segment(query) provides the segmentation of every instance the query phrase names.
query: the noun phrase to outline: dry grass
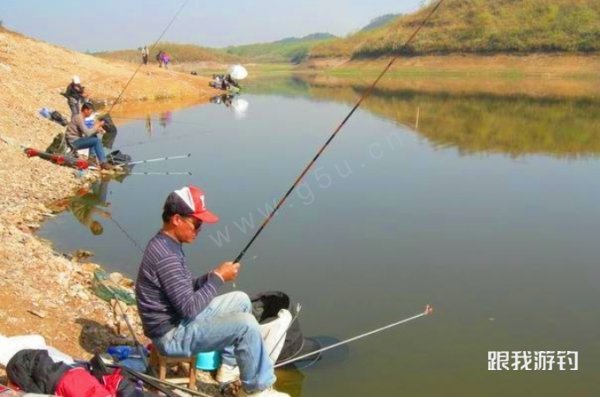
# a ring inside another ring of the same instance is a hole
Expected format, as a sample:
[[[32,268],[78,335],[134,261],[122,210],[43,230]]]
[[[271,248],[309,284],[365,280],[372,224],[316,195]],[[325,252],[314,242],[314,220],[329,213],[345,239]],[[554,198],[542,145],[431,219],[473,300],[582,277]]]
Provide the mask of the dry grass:
[[[587,52],[600,51],[600,3],[596,0],[446,0],[433,16],[422,31],[411,44],[407,51],[414,54],[451,53],[521,53],[544,52]],[[375,57],[398,52],[404,42],[428,14],[432,4],[412,14],[401,17],[378,29],[353,35],[316,46],[311,50],[310,57]],[[428,3],[433,4],[439,2],[436,0]]]

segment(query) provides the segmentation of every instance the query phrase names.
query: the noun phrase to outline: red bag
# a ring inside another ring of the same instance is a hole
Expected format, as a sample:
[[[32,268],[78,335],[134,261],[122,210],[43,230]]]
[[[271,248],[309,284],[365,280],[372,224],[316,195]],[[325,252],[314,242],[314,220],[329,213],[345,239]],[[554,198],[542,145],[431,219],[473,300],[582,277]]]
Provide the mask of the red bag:
[[[65,373],[58,383],[55,392],[56,396],[67,397],[114,397],[116,393],[112,393],[98,382],[99,381],[83,368],[74,368]]]

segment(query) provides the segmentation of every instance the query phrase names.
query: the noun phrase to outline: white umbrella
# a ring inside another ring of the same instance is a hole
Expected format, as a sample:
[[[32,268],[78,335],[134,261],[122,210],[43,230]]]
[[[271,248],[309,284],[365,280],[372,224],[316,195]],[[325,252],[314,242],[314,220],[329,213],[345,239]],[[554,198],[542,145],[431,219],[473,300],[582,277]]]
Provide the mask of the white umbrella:
[[[241,65],[240,64],[236,64],[229,67],[228,72],[231,76],[232,78],[237,80],[241,80],[245,79],[248,75],[248,73],[246,69]]]

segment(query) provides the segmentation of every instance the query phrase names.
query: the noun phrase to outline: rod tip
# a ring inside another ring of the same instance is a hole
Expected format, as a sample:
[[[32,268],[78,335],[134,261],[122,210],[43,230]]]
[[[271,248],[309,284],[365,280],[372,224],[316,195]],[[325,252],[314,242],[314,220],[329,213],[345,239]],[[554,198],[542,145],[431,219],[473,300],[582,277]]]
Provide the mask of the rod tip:
[[[433,308],[430,304],[426,305],[425,312],[424,310],[425,315],[429,315],[433,313]]]

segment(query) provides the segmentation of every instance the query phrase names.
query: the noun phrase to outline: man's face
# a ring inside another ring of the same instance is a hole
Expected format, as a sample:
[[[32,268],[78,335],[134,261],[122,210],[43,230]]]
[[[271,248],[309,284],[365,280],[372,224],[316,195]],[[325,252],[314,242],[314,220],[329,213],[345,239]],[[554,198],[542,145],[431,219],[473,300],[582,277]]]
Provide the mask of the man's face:
[[[90,116],[92,112],[92,110],[88,108],[84,108],[86,109],[82,109],[82,111],[81,111],[84,117],[86,117],[86,118]]]
[[[174,215],[172,220],[175,227],[175,233],[178,240],[183,243],[190,243],[194,241],[199,233],[201,229],[202,221],[199,220],[193,217],[190,217],[177,214],[178,215]]]

